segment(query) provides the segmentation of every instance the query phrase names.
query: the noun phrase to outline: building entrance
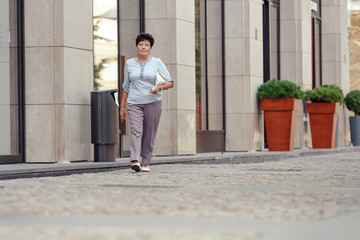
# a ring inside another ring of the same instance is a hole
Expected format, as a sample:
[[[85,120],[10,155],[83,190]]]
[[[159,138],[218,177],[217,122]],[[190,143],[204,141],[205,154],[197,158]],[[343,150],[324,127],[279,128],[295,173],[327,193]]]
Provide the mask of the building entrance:
[[[206,1],[195,0],[196,33],[196,127],[197,131],[196,136],[196,147],[198,153],[205,152],[220,152],[225,151],[225,92],[225,63],[224,16],[224,1]]]

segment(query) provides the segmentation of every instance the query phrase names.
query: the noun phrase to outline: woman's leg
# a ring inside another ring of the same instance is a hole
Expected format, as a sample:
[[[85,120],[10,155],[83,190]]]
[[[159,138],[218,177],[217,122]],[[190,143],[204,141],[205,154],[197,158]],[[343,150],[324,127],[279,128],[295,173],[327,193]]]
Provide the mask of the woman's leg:
[[[141,141],[143,133],[144,110],[144,105],[138,104],[131,104],[127,103],[127,109],[129,118],[130,128],[130,161],[140,160],[141,145]]]
[[[149,165],[151,160],[152,155],[155,143],[155,139],[160,119],[162,107],[162,101],[157,101],[152,103],[144,105],[144,124],[143,137],[142,158],[142,164],[145,165]]]

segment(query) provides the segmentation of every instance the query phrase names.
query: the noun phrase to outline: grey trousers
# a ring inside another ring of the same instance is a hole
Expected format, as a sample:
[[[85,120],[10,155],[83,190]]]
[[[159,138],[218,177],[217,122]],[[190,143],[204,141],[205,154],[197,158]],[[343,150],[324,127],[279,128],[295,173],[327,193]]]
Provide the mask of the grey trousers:
[[[162,101],[157,101],[152,103],[146,104],[133,104],[127,103],[127,109],[129,118],[130,128],[130,160],[132,161],[136,160],[140,161],[140,155],[142,152],[142,164],[149,165],[150,163],[154,147],[156,135],[160,119],[162,107]]]

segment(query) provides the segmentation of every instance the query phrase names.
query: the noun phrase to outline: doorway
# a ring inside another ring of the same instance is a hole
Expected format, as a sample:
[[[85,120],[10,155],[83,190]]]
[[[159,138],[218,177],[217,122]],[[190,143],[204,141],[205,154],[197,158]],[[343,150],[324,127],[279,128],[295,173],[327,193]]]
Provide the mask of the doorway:
[[[224,14],[224,1],[206,1],[195,0],[195,14],[196,58],[196,147],[198,153],[211,152],[221,152],[225,151],[225,91],[225,65]]]

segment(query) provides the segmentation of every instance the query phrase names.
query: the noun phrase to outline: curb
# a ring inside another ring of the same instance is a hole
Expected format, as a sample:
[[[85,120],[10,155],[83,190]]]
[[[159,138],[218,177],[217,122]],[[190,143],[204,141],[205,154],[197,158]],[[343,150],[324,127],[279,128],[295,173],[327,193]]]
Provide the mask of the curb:
[[[250,153],[246,152],[238,153],[224,153],[216,155],[210,156],[201,156],[201,154],[192,156],[179,157],[178,159],[170,159],[165,162],[163,161],[159,161],[154,157],[152,161],[152,165],[161,164],[201,164],[236,164],[257,163],[271,161],[279,161],[285,159],[289,159],[301,157],[306,157],[322,155],[335,154],[341,153],[360,152],[360,147],[340,147],[342,148],[330,149],[298,149],[291,152],[262,152]]]
[[[238,152],[234,153],[228,152],[222,153],[200,154],[185,156],[152,157],[152,165],[173,164],[237,164],[256,163],[272,161],[279,161],[285,159],[293,159],[293,158],[343,153],[356,152],[360,152],[360,147],[341,147],[334,149],[298,149],[291,152],[256,152],[252,153],[246,152]],[[116,162],[93,162],[71,163],[30,164],[22,164],[0,165],[0,180],[4,180],[24,178],[46,177],[53,176],[62,176],[75,174],[103,172],[127,169],[131,166],[128,158],[116,159]]]

